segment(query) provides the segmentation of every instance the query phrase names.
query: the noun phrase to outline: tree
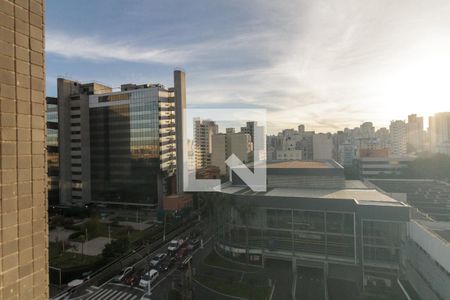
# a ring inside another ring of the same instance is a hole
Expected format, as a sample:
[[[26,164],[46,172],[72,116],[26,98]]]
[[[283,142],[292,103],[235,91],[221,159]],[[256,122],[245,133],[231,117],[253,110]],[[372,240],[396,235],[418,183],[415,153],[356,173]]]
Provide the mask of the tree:
[[[128,251],[130,243],[129,242],[127,238],[121,238],[111,242],[110,244],[105,245],[105,246],[102,252],[102,256],[107,259],[120,257]]]
[[[436,154],[432,155],[426,154],[422,154],[419,158],[409,163],[407,167],[402,170],[401,177],[406,178],[428,179],[449,180],[450,176],[450,156],[442,154]]]
[[[85,229],[87,229],[87,232],[89,236],[89,238],[93,238],[98,236],[100,232],[100,226],[101,226],[100,222],[98,218],[91,218],[85,225]]]

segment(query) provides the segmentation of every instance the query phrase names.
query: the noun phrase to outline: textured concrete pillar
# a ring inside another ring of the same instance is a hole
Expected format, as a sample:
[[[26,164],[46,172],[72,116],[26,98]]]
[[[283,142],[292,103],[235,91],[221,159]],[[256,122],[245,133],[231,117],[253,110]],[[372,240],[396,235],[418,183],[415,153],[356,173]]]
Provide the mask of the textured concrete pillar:
[[[45,96],[44,47],[44,9],[42,0],[0,0],[0,148],[0,189],[1,193],[0,210],[1,221],[0,248],[0,299],[48,299],[48,248],[46,182],[45,135],[45,123],[44,110]]]

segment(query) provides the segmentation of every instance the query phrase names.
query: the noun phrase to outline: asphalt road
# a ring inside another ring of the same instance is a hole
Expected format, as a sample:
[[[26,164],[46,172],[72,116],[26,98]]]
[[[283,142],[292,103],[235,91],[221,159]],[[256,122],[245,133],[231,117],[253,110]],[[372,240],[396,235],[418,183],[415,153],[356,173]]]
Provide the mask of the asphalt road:
[[[101,300],[105,299],[118,300],[131,300],[140,299],[146,291],[139,287],[132,287],[129,285],[122,282],[115,282],[114,278],[113,278],[103,285],[94,292],[79,299],[88,300]],[[157,280],[152,285],[152,299],[167,299],[167,294],[170,288],[172,280],[170,280],[178,271],[175,265],[165,272],[161,272]],[[157,250],[149,254],[150,258],[157,254],[167,252],[168,242]],[[146,262],[135,265],[135,270],[144,269],[146,266]],[[193,256],[199,250],[198,249],[193,252]],[[91,287],[91,289],[96,289],[95,287]]]

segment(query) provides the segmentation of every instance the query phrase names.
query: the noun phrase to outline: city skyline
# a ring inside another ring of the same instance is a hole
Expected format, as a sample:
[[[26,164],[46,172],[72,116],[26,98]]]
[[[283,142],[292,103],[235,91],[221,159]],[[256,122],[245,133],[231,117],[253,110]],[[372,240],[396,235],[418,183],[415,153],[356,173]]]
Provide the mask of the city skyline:
[[[298,1],[283,4],[260,1],[241,3],[232,1],[211,3],[203,1],[190,2],[189,6],[177,1],[150,4],[142,0],[132,6],[118,2],[107,2],[108,9],[102,9],[106,2],[68,4],[49,1],[46,10],[49,15],[46,34],[47,58],[47,90],[49,96],[54,96],[56,77],[76,78],[84,82],[94,79],[117,86],[124,82],[144,83],[158,79],[165,85],[171,80],[167,76],[173,68],[182,67],[188,74],[187,104],[195,107],[224,108],[267,108],[269,134],[301,123],[310,124],[310,128],[319,131],[332,131],[338,128],[353,127],[369,119],[377,127],[415,112],[426,117],[439,111],[448,110],[444,100],[450,98],[444,80],[448,76],[450,61],[445,54],[450,47],[447,31],[449,4],[444,1],[434,0],[424,4],[417,1],[379,2],[370,4],[353,1],[314,2]],[[79,22],[79,15],[83,15],[83,22]]]

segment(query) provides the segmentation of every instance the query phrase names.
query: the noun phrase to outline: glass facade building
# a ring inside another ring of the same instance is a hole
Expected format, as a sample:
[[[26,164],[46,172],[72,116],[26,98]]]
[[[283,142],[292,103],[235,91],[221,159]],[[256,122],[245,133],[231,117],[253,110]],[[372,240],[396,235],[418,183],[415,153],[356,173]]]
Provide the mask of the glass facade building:
[[[47,187],[48,201],[49,205],[55,205],[59,204],[59,155],[58,122],[58,113],[57,98],[47,97],[46,99],[47,111],[46,109],[47,118],[46,131],[47,163],[47,172],[48,180]]]
[[[175,115],[175,107],[174,92],[159,85],[134,86],[131,90],[128,84],[121,92],[91,95],[89,101],[91,181],[91,202],[122,203],[138,205],[156,206],[164,196],[171,192],[171,178],[176,170]]]

